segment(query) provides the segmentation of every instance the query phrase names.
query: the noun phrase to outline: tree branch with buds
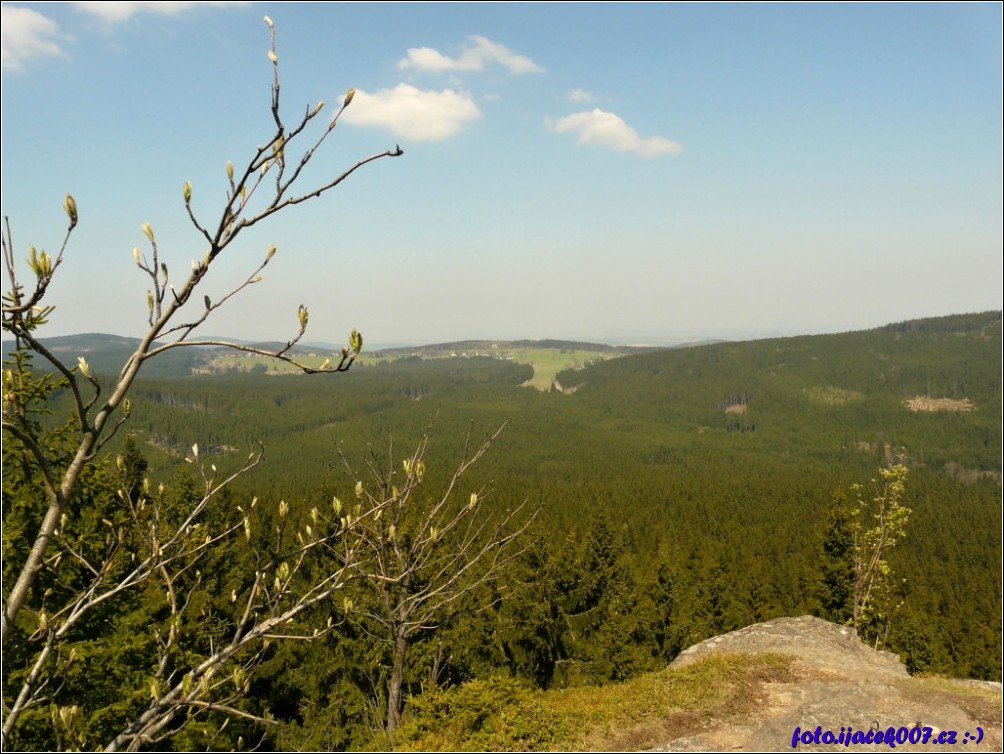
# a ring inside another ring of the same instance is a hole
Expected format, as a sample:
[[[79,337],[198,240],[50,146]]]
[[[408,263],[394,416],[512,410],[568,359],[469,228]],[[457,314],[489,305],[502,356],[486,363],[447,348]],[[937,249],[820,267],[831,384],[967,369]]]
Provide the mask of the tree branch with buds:
[[[390,656],[390,672],[386,679],[386,732],[391,738],[399,724],[403,705],[403,684],[408,645],[417,634],[437,628],[447,619],[451,606],[499,577],[505,564],[523,552],[514,545],[536,517],[536,512],[526,514],[524,503],[500,511],[489,499],[490,490],[483,488],[460,491],[463,478],[499,439],[505,424],[474,446],[468,433],[461,459],[440,489],[429,490],[426,461],[431,429],[427,429],[415,450],[396,467],[392,447],[386,463],[376,455],[367,463],[370,484],[356,481],[357,510],[378,511],[355,524],[360,556],[350,567],[359,577],[353,590],[359,594],[359,604],[346,611],[346,618],[386,646]],[[343,467],[349,479],[360,479],[343,455]],[[351,518],[350,508],[336,498],[333,504]]]
[[[274,23],[266,16],[270,37],[272,133],[239,170],[229,161],[225,167],[226,195],[219,213],[204,219],[191,207],[195,187],[186,180],[180,196],[201,248],[182,277],[147,221],[140,225],[146,250],[135,247],[132,260],[147,279],[147,319],[137,346],[114,379],[100,381],[82,355],[74,365],[46,346],[39,335],[54,307],[48,303],[49,287],[70,248],[70,239],[81,218],[73,196],[64,197],[67,230],[56,256],[29,246],[27,264],[35,281],[22,283],[9,219],[0,233],[9,288],[2,301],[2,326],[15,340],[15,353],[3,372],[4,491],[6,520],[9,485],[22,484],[19,500],[39,500],[27,520],[39,527],[33,538],[25,534],[26,551],[13,563],[6,551],[2,632],[5,696],[4,743],[6,748],[26,712],[50,703],[57,737],[67,746],[85,746],[79,732],[80,709],[56,705],[59,675],[73,659],[67,649],[75,632],[108,604],[158,583],[165,596],[166,620],[158,638],[149,705],[107,747],[112,750],[151,745],[197,716],[226,710],[239,717],[256,716],[234,705],[247,687],[237,682],[224,694],[220,668],[239,668],[247,675],[259,661],[266,636],[294,636],[288,621],[330,596],[352,578],[355,548],[341,525],[298,533],[299,540],[282,553],[260,554],[241,609],[231,620],[229,636],[219,636],[199,660],[179,660],[180,640],[169,627],[183,624],[191,610],[201,565],[222,544],[245,532],[250,545],[251,517],[245,514],[211,532],[203,519],[210,501],[235,478],[257,465],[258,453],[223,481],[203,469],[204,495],[173,522],[165,515],[162,500],[147,492],[132,498],[120,490],[122,521],[109,514],[99,550],[66,536],[82,514],[81,489],[98,469],[97,455],[130,415],[128,395],[146,362],[179,347],[217,346],[279,359],[311,374],[348,371],[363,347],[363,337],[353,329],[341,353],[319,367],[300,362],[294,348],[305,335],[309,317],[307,306],[299,306],[296,333],[276,350],[194,336],[213,314],[258,281],[277,252],[272,244],[252,272],[216,301],[196,294],[210,268],[241,233],[291,206],[322,196],[371,162],[403,154],[398,146],[358,160],[343,171],[314,185],[301,185],[305,170],[328,140],[355,92],[349,88],[330,121],[322,124],[323,101],[287,124],[280,106],[281,89]],[[343,565],[324,578],[305,585],[296,581],[306,554],[323,547],[340,551]],[[71,405],[61,422],[41,421],[55,390],[68,390]],[[57,579],[60,604],[49,588],[43,595],[34,585],[41,572],[53,577],[73,565],[72,581]],[[33,353],[49,364],[50,373],[33,371]],[[8,474],[7,461],[24,473]],[[12,677],[21,685],[11,691]]]

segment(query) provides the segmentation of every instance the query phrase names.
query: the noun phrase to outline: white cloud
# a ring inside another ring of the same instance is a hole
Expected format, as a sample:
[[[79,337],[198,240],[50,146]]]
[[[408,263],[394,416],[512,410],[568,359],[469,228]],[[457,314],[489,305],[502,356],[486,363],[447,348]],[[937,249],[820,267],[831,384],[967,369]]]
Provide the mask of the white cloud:
[[[593,102],[597,99],[595,95],[587,90],[580,88],[576,88],[569,91],[566,96],[569,101],[577,103],[584,103]]]
[[[593,144],[610,147],[618,151],[633,152],[645,157],[655,157],[665,154],[676,155],[682,151],[682,146],[678,143],[661,136],[643,138],[621,118],[615,114],[598,109],[573,114],[556,121],[547,120],[547,128],[558,133],[570,132],[578,132],[578,143],[583,144]]]
[[[131,2],[107,1],[99,2],[73,2],[74,8],[97,16],[108,23],[125,21],[137,13],[145,11],[166,15],[176,15],[197,6],[204,5],[213,6],[246,5],[246,2],[225,2],[221,1],[199,2]]]
[[[458,58],[451,58],[432,48],[410,48],[406,57],[398,62],[398,68],[403,69],[413,68],[420,71],[435,72],[462,71],[479,71],[484,69],[486,64],[492,62],[500,64],[514,74],[539,73],[546,70],[527,57],[516,53],[504,46],[479,35],[472,35],[467,38],[474,44],[467,47]]]
[[[0,8],[2,15],[0,26],[0,53],[3,70],[21,71],[25,60],[42,56],[60,56],[64,54],[60,43],[74,38],[60,32],[59,27],[53,20],[33,10],[9,5],[5,3]],[[79,11],[95,16],[108,23],[125,21],[140,12],[150,12],[165,15],[176,15],[199,6],[236,6],[249,4],[243,1],[173,2],[118,2],[109,0],[102,2],[72,2],[73,7]]]
[[[0,68],[7,70],[20,71],[23,67],[23,62],[34,57],[63,55],[58,40],[70,38],[61,34],[56,23],[47,17],[33,10],[3,4],[0,8]]]
[[[371,94],[357,89],[352,105],[345,110],[341,119],[354,125],[382,127],[403,138],[419,141],[441,141],[455,134],[467,123],[480,118],[481,112],[469,94],[447,89],[440,91],[423,90],[403,83],[392,89],[384,89]]]

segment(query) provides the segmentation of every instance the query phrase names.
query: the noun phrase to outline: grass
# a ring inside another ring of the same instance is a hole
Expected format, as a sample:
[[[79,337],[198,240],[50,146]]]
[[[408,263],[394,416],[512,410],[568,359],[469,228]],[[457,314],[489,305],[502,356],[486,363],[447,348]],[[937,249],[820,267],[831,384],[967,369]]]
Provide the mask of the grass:
[[[718,654],[678,670],[666,669],[614,685],[540,691],[507,677],[473,682],[445,691],[432,691],[412,699],[409,712],[394,744],[397,750],[524,751],[642,749],[694,732],[706,719],[749,713],[756,695],[755,690],[763,682],[792,680],[791,657],[777,654]]]

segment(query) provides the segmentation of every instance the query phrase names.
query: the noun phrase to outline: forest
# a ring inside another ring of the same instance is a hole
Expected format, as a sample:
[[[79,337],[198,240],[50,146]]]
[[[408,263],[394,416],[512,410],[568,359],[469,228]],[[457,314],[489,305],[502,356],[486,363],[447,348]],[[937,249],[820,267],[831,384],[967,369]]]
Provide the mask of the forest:
[[[337,750],[381,747],[444,690],[472,682],[539,689],[608,685],[665,667],[681,650],[706,638],[778,616],[810,614],[849,623],[847,522],[856,484],[869,491],[893,463],[908,469],[903,502],[911,511],[904,538],[889,555],[892,578],[869,622],[858,627],[863,639],[900,655],[910,671],[1001,681],[1001,315],[1000,311],[903,322],[867,331],[693,346],[628,354],[557,374],[562,391],[529,389],[533,367],[503,359],[410,357],[368,365],[361,361],[339,375],[273,376],[254,370],[199,374],[192,361],[166,360],[133,385],[129,418],[76,491],[75,515],[60,530],[65,556],[47,561],[4,657],[4,703],[7,710],[48,635],[44,607],[88,584],[87,568],[109,552],[150,546],[111,535],[148,500],[157,502],[155,522],[179,520],[199,504],[218,529],[235,535],[176,578],[184,611],[153,582],[109,599],[61,638],[58,679],[5,740],[6,748],[71,748],[105,740],[145,708],[167,657],[180,678],[241,622],[242,596],[268,551],[300,552],[273,566],[277,603],[329,573],[346,574],[338,591],[295,614],[295,632],[275,629],[263,647],[235,657],[226,704],[188,708],[188,725],[166,724],[158,748],[261,748]],[[18,571],[44,512],[42,482],[19,463],[18,439],[5,436],[3,449],[4,587]],[[120,354],[89,342],[88,361],[100,384]],[[52,417],[64,415],[74,395],[56,386],[44,398]],[[390,543],[420,564],[397,575],[384,559]],[[373,548],[369,561],[342,547],[355,516],[356,548]],[[252,466],[218,489],[207,482]],[[457,559],[482,547],[485,557]]]

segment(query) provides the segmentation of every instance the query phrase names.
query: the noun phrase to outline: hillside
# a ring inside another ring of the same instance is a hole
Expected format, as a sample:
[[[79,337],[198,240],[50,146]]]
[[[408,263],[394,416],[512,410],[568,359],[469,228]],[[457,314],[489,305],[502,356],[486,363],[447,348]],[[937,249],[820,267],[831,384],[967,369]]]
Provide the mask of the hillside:
[[[895,462],[905,464],[906,536],[888,556],[892,577],[863,633],[911,673],[1001,681],[1001,316],[989,313],[906,322],[867,331],[648,351],[577,364],[557,374],[552,390],[527,390],[539,367],[478,352],[408,354],[357,363],[345,374],[296,378],[271,375],[263,368],[147,375],[134,386],[132,418],[107,448],[114,458],[132,433],[131,455],[167,503],[182,509],[203,484],[190,462],[194,444],[213,473],[229,474],[260,446],[266,449],[259,465],[212,500],[221,522],[257,499],[255,534],[268,542],[279,524],[313,527],[319,512],[360,498],[347,469],[395,470],[420,445],[427,450],[425,480],[430,498],[443,489],[471,446],[506,425],[493,447],[463,478],[488,522],[520,507],[537,514],[494,583],[479,585],[412,638],[402,688],[420,746],[459,746],[422,737],[468,719],[486,730],[485,710],[554,699],[561,712],[502,719],[545,746],[619,747],[716,745],[706,720],[749,728],[769,689],[803,681],[819,691],[834,678],[808,673],[766,646],[680,669],[666,669],[686,648],[749,626],[808,613],[842,625],[849,619],[846,520],[857,499],[882,495],[878,471]],[[372,745],[374,718],[387,700],[383,684],[392,656],[371,627],[353,627],[350,616],[371,614],[374,597],[353,585],[342,598],[303,617],[303,630],[338,626],[318,641],[278,645],[258,676],[247,703],[283,722],[267,745],[290,750],[354,749]],[[232,587],[215,588],[247,577],[238,545],[220,555],[204,595],[224,617]],[[32,524],[7,517],[3,531],[14,548]],[[580,352],[560,341],[549,353],[564,358]],[[310,567],[323,574],[332,563],[320,552]],[[943,693],[905,678],[914,694]],[[146,613],[126,614],[120,620],[145,626]],[[103,485],[118,490],[115,460]],[[466,747],[494,748],[494,739],[477,738]],[[59,410],[72,400],[64,391],[50,407]],[[593,739],[557,738],[588,729]],[[870,689],[846,688],[872,700]],[[788,726],[791,709],[777,717]]]

